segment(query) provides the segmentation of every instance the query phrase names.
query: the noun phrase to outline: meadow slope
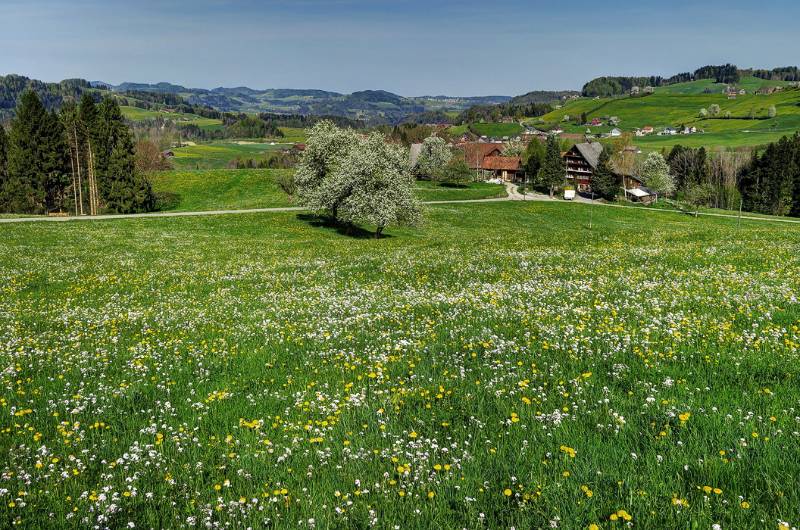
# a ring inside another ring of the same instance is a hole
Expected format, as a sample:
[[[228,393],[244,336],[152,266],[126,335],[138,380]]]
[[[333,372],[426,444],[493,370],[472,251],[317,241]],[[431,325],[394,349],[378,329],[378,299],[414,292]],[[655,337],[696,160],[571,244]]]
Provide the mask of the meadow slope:
[[[3,226],[0,244],[0,411],[0,519],[6,527],[162,527],[379,528],[624,528],[776,528],[780,522],[800,525],[800,387],[798,383],[800,343],[800,230],[787,226],[690,217],[613,208],[595,208],[593,230],[587,228],[591,208],[578,204],[502,202],[429,207],[424,227],[389,230],[387,239],[343,235],[307,216],[294,213]]]

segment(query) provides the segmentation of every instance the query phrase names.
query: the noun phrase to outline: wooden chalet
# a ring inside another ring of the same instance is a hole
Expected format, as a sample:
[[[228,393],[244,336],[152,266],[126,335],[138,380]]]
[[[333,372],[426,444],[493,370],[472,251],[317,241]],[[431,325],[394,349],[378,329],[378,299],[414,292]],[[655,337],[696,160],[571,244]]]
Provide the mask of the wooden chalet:
[[[566,167],[566,174],[567,184],[574,186],[575,190],[579,192],[587,192],[591,191],[591,180],[598,165],[600,155],[603,149],[602,144],[595,142],[590,143],[581,143],[575,145],[563,155]]]
[[[482,170],[486,171],[490,171],[494,173],[494,177],[507,182],[512,182],[517,180],[518,175],[522,170],[520,157],[514,156],[490,156],[484,158]]]
[[[464,152],[466,162],[471,169],[476,170],[491,172],[494,178],[498,178],[507,181],[515,181],[522,173],[521,161],[519,157],[508,157],[502,155],[503,144],[496,143],[470,142],[459,145]]]

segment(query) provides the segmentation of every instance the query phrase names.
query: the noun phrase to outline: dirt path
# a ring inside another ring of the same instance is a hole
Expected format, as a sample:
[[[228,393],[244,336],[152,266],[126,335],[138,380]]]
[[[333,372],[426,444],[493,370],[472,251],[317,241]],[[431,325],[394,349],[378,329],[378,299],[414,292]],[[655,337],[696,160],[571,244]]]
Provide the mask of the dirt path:
[[[0,224],[43,222],[93,221],[102,220],[156,218],[229,215],[280,212],[305,211],[303,207],[274,207],[251,209],[172,212],[158,212],[135,214],[116,214],[92,216],[70,217],[36,217],[0,218]],[[518,201],[526,201],[555,202],[566,205],[570,202],[555,198],[551,199],[548,195],[533,193],[521,194],[515,184],[506,183],[508,197],[483,199],[430,201],[422,203],[428,205],[457,204],[484,203]],[[576,197],[575,203],[590,204],[594,207],[608,207],[633,209],[645,211],[686,215],[686,213],[675,210],[662,210],[592,201],[581,197]],[[749,221],[774,222],[789,224],[800,224],[800,219],[768,218],[742,215],[740,219]],[[699,216],[736,219],[740,216],[716,213],[707,213],[699,212]]]

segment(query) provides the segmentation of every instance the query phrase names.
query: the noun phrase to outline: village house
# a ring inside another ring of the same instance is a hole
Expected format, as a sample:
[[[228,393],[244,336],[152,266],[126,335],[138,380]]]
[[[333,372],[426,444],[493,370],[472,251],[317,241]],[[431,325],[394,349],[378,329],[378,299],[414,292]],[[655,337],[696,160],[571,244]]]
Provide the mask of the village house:
[[[505,182],[515,182],[521,174],[522,169],[520,156],[489,156],[484,158],[481,169],[484,171],[489,171],[493,173],[494,178],[500,179]]]
[[[609,133],[610,137],[618,137],[622,136],[622,132],[619,128],[615,128]]]
[[[641,90],[639,86],[633,86],[630,91],[630,95],[633,96],[637,96],[640,94],[640,90]]]
[[[603,122],[598,118],[593,118],[591,121],[591,126],[597,127],[598,126],[602,126],[603,124]]]
[[[520,157],[513,157],[503,156],[502,151],[505,145],[497,143],[484,143],[473,142],[463,144],[459,146],[464,152],[465,160],[470,168],[474,170],[483,171],[491,173],[493,177],[509,182],[515,181],[522,175],[522,167]]]
[[[636,136],[641,137],[653,134],[655,130],[652,126],[646,126],[638,130],[637,128],[635,132]]]
[[[563,155],[566,167],[566,177],[568,185],[572,186],[579,192],[586,192],[591,190],[591,180],[598,165],[600,155],[604,147],[599,143],[593,142],[591,143],[581,143],[575,145]]]
[[[656,194],[645,186],[641,179],[635,176],[627,175],[622,177],[624,194],[626,199],[635,202],[639,202],[643,204],[650,204],[655,200]]]

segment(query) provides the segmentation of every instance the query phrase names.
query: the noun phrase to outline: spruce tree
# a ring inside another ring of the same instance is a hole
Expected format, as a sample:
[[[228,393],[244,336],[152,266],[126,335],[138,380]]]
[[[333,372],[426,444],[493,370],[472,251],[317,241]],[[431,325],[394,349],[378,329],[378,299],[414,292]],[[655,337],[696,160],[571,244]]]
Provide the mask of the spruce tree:
[[[604,148],[599,157],[598,164],[591,181],[592,190],[601,197],[608,200],[614,200],[619,193],[620,185],[620,181],[613,171],[610,162],[611,157],[610,152],[610,148]]]
[[[563,183],[566,174],[565,163],[561,156],[560,149],[557,139],[551,135],[547,141],[545,157],[537,178],[538,183],[548,188],[551,199],[554,195],[555,189]]]
[[[16,213],[46,213],[45,189],[43,184],[45,172],[49,169],[46,153],[49,148],[45,131],[48,124],[47,112],[35,92],[27,90],[20,98],[16,111],[16,116],[12,122],[8,138],[8,176],[0,193],[4,210]]]
[[[102,183],[100,188],[107,210],[117,213],[134,213],[152,210],[154,206],[154,198],[150,184],[143,175],[137,175],[135,169],[135,150],[132,134],[115,99],[106,98],[101,105],[101,130],[104,135],[100,142],[103,152],[97,158],[108,156],[102,163]]]
[[[6,133],[4,127],[0,123],[0,190],[2,190],[6,180],[7,176],[7,138]]]

